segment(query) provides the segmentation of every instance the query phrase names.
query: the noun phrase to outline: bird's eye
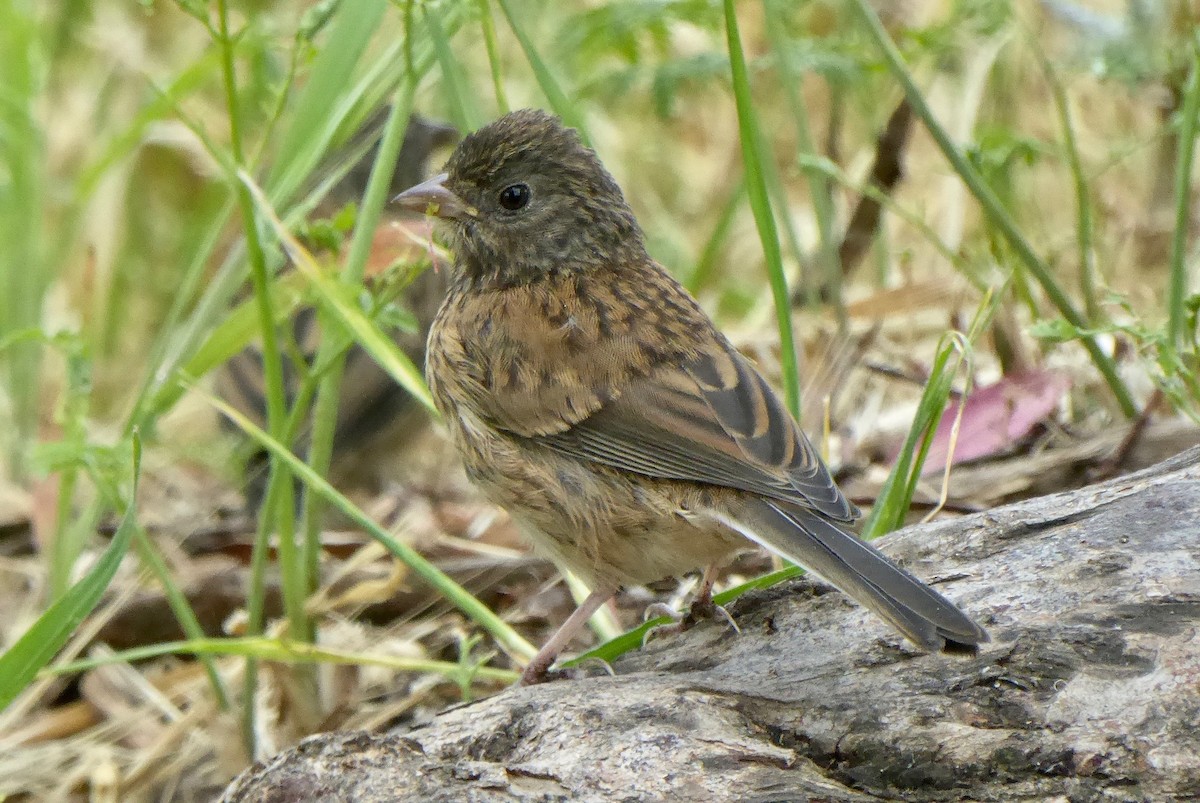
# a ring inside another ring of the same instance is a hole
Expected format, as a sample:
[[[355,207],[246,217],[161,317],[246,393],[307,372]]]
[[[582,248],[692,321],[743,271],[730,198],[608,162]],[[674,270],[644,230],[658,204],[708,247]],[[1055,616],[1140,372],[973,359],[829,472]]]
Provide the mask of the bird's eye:
[[[529,202],[531,198],[531,192],[529,187],[525,184],[516,184],[505,187],[499,194],[499,203],[505,210],[514,211],[524,208]]]

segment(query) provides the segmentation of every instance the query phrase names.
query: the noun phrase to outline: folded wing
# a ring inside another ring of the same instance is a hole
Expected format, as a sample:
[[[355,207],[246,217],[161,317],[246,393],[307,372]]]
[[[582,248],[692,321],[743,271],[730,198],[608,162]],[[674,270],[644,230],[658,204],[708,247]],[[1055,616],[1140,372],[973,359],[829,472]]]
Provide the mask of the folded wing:
[[[553,448],[621,469],[653,477],[699,482],[739,489],[814,510],[836,521],[851,521],[859,515],[857,509],[840,493],[814,448],[760,374],[736,351],[727,345],[719,351],[711,349],[683,365],[667,367],[631,383],[618,398],[562,432],[537,439]]]

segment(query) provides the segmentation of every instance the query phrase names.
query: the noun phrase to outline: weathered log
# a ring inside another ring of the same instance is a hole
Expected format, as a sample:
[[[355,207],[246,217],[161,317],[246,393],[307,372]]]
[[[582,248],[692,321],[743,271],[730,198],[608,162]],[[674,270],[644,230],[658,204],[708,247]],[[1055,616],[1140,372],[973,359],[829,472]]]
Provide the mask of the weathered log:
[[[730,608],[742,633],[715,621],[658,641],[615,664],[616,677],[598,676],[517,689],[442,712],[431,724],[399,734],[320,734],[248,771],[226,790],[226,801],[343,800],[483,801],[620,800],[734,801],[855,800],[1171,800],[1200,798],[1200,449],[1194,449],[1148,470],[1077,491],[1044,497],[960,519],[909,528],[883,539],[884,549],[986,623],[994,640],[975,655],[920,655],[862,610],[820,584],[806,579],[745,596]]]

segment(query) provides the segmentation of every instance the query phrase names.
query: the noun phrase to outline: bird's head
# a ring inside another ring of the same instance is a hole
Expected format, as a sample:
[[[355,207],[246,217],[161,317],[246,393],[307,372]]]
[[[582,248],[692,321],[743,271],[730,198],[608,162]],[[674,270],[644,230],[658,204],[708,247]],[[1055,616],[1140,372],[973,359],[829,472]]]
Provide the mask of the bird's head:
[[[465,138],[450,157],[445,172],[398,195],[393,201],[403,207],[433,215],[445,222],[456,256],[456,266],[471,280],[485,285],[507,286],[528,283],[553,274],[611,269],[628,260],[645,258],[643,235],[619,187],[590,148],[583,146],[577,133],[543,110],[527,109],[509,113]]]

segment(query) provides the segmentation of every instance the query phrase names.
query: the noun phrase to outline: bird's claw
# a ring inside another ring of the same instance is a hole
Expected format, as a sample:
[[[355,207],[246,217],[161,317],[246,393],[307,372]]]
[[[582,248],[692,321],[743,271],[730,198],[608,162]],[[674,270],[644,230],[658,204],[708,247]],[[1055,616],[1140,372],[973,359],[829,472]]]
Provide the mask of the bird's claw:
[[[726,608],[713,602],[711,597],[697,598],[690,607],[687,613],[681,620],[682,629],[686,630],[696,624],[703,619],[715,619],[720,618],[724,620],[734,632],[740,635],[742,631]]]

